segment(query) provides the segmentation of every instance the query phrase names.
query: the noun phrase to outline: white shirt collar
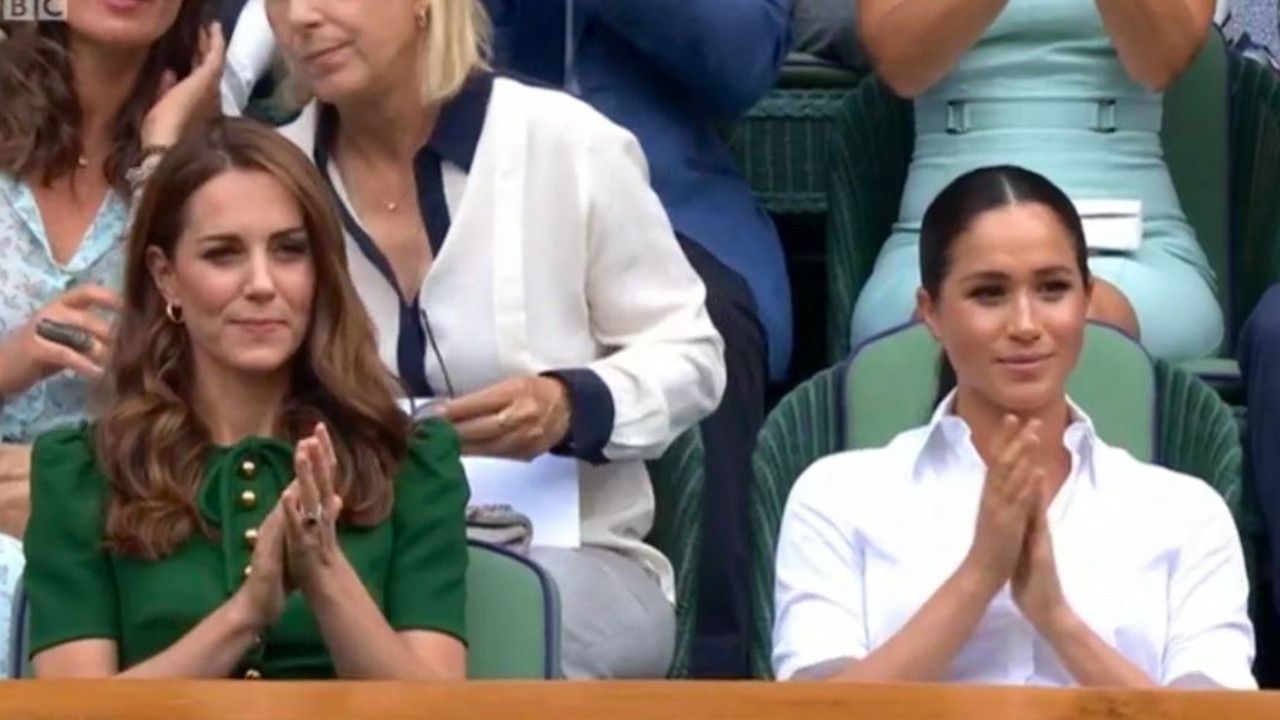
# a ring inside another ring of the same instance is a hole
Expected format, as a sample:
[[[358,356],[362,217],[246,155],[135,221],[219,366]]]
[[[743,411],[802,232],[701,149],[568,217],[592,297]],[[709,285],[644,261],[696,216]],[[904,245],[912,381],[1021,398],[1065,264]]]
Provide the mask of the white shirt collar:
[[[964,420],[952,412],[957,391],[953,390],[936,406],[926,430],[920,452],[913,464],[913,477],[919,478],[923,463],[950,455],[968,455],[977,459],[977,452],[972,443],[971,429]],[[1091,418],[1067,396],[1067,402],[1072,421],[1064,432],[1063,443],[1073,456],[1073,467],[1078,466],[1095,486],[1099,479],[1094,464],[1097,456],[1096,445],[1101,443]]]

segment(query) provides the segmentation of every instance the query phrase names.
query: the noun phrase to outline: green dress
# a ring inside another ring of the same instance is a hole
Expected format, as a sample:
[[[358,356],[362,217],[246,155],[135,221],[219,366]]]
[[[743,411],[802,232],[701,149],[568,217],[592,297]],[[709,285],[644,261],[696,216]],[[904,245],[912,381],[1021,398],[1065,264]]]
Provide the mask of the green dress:
[[[200,512],[218,532],[216,542],[196,533],[163,559],[153,562],[111,555],[103,546],[107,482],[94,457],[92,428],[85,426],[49,432],[37,441],[33,450],[31,512],[25,545],[27,560],[24,583],[30,603],[30,654],[73,640],[95,638],[115,640],[121,670],[147,660],[172,645],[236,592],[251,560],[253,535],[293,476],[293,446],[276,440],[253,437],[231,447],[214,447],[207,455],[204,485],[196,496]],[[418,427],[396,478],[394,508],[386,521],[372,528],[337,527],[340,546],[394,630],[435,630],[465,640],[465,577],[468,556],[464,512],[469,493],[461,464],[459,438],[448,424],[437,422]],[[277,623],[267,630],[234,671],[233,676],[276,678],[333,678],[336,672],[316,621],[300,593],[293,593]]]

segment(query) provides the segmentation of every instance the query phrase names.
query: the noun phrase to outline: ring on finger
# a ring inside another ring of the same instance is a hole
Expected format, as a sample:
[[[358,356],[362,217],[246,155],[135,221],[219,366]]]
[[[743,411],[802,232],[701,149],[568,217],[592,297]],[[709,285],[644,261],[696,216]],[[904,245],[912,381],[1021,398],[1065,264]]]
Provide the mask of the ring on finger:
[[[324,513],[323,508],[318,505],[303,513],[303,525],[309,528],[314,527],[320,523],[324,518]]]

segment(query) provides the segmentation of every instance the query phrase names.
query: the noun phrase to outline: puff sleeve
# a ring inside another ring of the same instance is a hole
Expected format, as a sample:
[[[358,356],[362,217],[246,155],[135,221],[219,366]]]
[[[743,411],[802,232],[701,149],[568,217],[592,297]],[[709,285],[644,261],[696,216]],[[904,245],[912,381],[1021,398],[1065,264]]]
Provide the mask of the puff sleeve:
[[[389,624],[398,631],[425,630],[446,633],[465,642],[466,575],[468,564],[465,513],[469,491],[461,461],[460,439],[453,427],[442,421],[434,420],[419,425],[410,443],[409,452],[397,476],[393,523],[394,536],[386,598],[386,611]]]
[[[106,481],[94,457],[92,431],[88,426],[55,430],[37,439],[33,449],[31,477],[31,514],[25,537],[26,564],[23,583],[30,607],[29,650],[31,654],[71,641],[90,638],[119,640],[118,596],[113,565],[104,545]]]

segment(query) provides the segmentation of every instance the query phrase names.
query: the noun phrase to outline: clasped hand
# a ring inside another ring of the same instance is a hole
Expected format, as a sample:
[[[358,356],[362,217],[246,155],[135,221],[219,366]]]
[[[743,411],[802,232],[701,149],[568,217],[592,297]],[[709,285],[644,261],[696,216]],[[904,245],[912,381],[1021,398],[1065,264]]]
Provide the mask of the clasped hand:
[[[1060,584],[1046,512],[1054,493],[1040,464],[1041,426],[1038,420],[1022,422],[1010,414],[1002,421],[983,489],[974,541],[967,561],[995,589],[1010,581],[1014,601],[1025,617],[1046,636],[1060,621],[1069,618],[1071,613]]]
[[[566,386],[558,379],[542,376],[524,376],[505,380],[471,394],[446,402],[441,415],[453,424],[462,441],[464,454],[530,460],[550,450],[563,440],[570,428],[571,406]]]
[[[288,596],[295,588],[306,595],[324,581],[325,574],[333,569],[341,558],[341,550],[337,541],[336,522],[344,504],[335,491],[338,464],[332,441],[326,427],[320,423],[311,436],[298,443],[294,455],[295,479],[286,489],[259,529],[248,576],[240,592],[255,627],[265,627],[275,622],[283,611]]]

